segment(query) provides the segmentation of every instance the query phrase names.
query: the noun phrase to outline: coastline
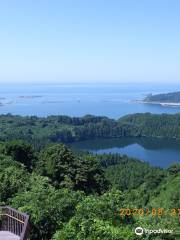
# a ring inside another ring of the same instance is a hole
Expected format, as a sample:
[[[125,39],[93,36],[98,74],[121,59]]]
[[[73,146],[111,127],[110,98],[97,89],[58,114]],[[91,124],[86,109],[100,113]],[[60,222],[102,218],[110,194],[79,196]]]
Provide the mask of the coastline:
[[[159,105],[166,107],[166,106],[170,107],[168,106],[173,107],[180,107],[180,103],[166,102],[161,102],[147,101],[139,100],[135,100],[136,103],[146,104],[150,104]]]

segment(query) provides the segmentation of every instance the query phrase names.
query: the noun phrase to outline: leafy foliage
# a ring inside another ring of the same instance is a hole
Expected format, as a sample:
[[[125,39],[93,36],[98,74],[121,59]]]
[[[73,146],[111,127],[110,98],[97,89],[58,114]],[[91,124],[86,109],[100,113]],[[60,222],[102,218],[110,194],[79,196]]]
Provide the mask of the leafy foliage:
[[[49,240],[57,228],[64,222],[65,222],[73,215],[76,204],[83,198],[83,194],[79,192],[74,192],[67,189],[63,189],[57,190],[49,184],[47,179],[36,175],[32,175],[30,181],[25,190],[25,191],[13,198],[11,202],[12,206],[19,209],[24,212],[28,212],[31,216],[31,239],[36,240],[42,239]]]
[[[3,202],[1,203],[8,201],[8,199],[12,197],[19,192],[23,190],[22,189],[28,177],[28,173],[27,173],[22,165],[18,163],[13,161],[10,157],[4,155],[0,155],[0,202]]]
[[[13,116],[9,114],[5,115],[0,115],[0,128],[1,126],[0,140],[4,141],[8,141],[16,139],[20,139],[31,144],[38,150],[49,144],[57,142],[69,143],[70,142],[95,138],[120,137],[139,137],[143,136],[150,137],[157,137],[180,138],[180,114],[169,115],[165,114],[159,115],[147,113],[143,114],[138,114],[128,115],[117,120],[110,119],[106,117],[98,117],[89,115],[81,117],[53,116],[48,116],[47,118],[35,117],[29,117]]]
[[[30,144],[24,143],[25,142],[18,140],[20,141],[15,140],[14,141],[8,142],[5,146],[5,151],[6,155],[7,155],[11,156],[14,161],[16,161],[20,162],[24,164],[28,170],[31,170],[33,166],[33,162],[35,158],[32,146]]]
[[[118,211],[123,206],[124,198],[123,194],[119,191],[111,191],[99,197],[95,196],[91,196],[87,197],[81,202],[77,205],[75,214],[73,218],[66,224],[65,224],[63,229],[55,234],[54,240],[64,239],[65,240],[76,239],[74,240],[95,239],[113,239],[117,240],[122,239],[122,240],[129,239],[134,235],[130,230],[129,226],[133,223],[133,219],[126,217],[122,219],[115,217],[114,213]]]
[[[148,239],[159,240],[163,239],[176,240],[176,236],[162,235],[137,237],[133,232],[135,227],[141,226],[151,229],[174,227],[178,232],[179,228],[179,215],[172,217],[167,216],[161,217],[141,216],[122,216],[118,215],[120,208],[147,208],[152,209],[161,207],[165,209],[179,208],[180,170],[179,164],[175,164],[166,169],[155,168],[138,160],[115,154],[94,155],[82,153],[76,154],[63,144],[52,144],[56,142],[67,142],[99,137],[145,136],[150,137],[161,137],[180,138],[180,114],[170,115],[154,115],[148,113],[129,115],[118,120],[114,120],[103,117],[86,116],[81,118],[72,118],[64,116],[50,116],[46,118],[28,117],[5,115],[0,116],[1,139],[0,148],[0,203],[9,204],[18,209],[31,215],[31,232],[30,239],[37,240],[41,239],[46,240],[52,239],[57,240],[96,240],[100,239],[111,240],[125,240]]]
[[[165,176],[166,175],[164,171],[162,169],[154,167],[151,167],[148,163],[144,163],[136,159],[130,158],[126,156],[122,156],[118,154],[101,154],[103,155],[98,155],[96,156],[104,167],[105,169],[105,173],[106,179],[110,182],[112,186],[122,191],[127,190],[135,189],[145,182],[148,182],[148,187],[149,189],[153,185],[157,186]]]
[[[106,182],[103,171],[98,162],[94,157],[90,156],[76,157],[64,144],[59,144],[49,147],[42,151],[40,158],[40,164],[39,168],[42,175],[48,176],[52,181],[53,185],[57,187],[68,187],[77,190],[82,190],[87,193],[91,193],[95,192],[100,193],[106,188]]]

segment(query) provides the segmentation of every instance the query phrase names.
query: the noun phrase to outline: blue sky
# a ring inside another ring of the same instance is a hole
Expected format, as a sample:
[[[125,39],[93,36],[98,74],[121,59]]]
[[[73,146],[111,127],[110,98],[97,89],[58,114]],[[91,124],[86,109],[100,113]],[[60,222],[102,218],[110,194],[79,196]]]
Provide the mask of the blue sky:
[[[180,78],[180,1],[170,0],[81,0],[8,0],[4,1],[0,1],[0,82],[78,82],[171,82],[178,82]]]

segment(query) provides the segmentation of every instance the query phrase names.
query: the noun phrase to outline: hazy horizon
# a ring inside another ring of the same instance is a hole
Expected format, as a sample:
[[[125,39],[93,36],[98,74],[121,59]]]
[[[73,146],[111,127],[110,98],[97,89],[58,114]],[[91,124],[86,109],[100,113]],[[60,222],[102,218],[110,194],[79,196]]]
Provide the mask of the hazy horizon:
[[[54,82],[50,81],[11,81],[1,81],[0,79],[0,84],[5,85],[9,85],[13,86],[18,85],[16,86],[31,85],[50,85],[55,86],[53,85],[72,86],[85,86],[87,85],[100,87],[101,86],[113,86],[118,85],[116,86],[122,85],[126,86],[130,85],[134,86],[135,85],[147,85],[151,86],[151,85],[155,87],[156,86],[164,85],[165,87],[176,86],[180,86],[180,81],[169,81],[165,82],[159,81],[160,82],[154,81],[131,81],[132,82],[128,81],[129,82],[119,81],[114,82],[112,81],[101,81],[97,82],[89,81],[81,81],[77,82],[73,81],[58,81]],[[177,90],[178,92],[178,89]]]
[[[87,1],[79,0],[75,1],[71,0],[38,1],[9,0],[1,2],[0,15],[0,26],[1,30],[0,47],[1,56],[0,61],[0,83],[42,83],[44,84],[49,82],[66,84],[97,83],[151,83],[178,83],[180,79],[180,49],[179,45],[180,39],[180,16],[179,14],[180,2],[176,0],[168,1],[169,0],[150,1],[136,0],[121,1],[95,0]]]

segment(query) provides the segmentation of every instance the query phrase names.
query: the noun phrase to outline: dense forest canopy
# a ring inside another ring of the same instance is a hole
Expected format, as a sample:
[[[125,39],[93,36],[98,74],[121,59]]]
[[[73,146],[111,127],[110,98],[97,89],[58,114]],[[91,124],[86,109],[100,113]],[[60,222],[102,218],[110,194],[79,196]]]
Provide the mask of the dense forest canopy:
[[[169,93],[155,94],[156,95],[149,94],[144,100],[144,102],[154,102],[169,103],[180,103],[180,92],[171,92],[173,93]]]
[[[140,216],[126,215],[120,215],[121,209],[148,209],[151,211],[162,208],[167,210],[178,209],[180,202],[179,190],[180,188],[180,164],[173,165],[166,169],[155,168],[138,160],[115,154],[92,155],[87,153],[75,153],[66,146],[62,144],[57,144],[46,147],[39,152],[35,151],[31,145],[20,140],[0,143],[0,204],[10,205],[15,208],[27,213],[31,215],[31,230],[30,239],[37,240],[47,240],[51,239],[56,240],[82,240],[86,239],[93,240],[97,239],[114,240],[137,240],[136,236],[133,231],[138,226],[143,226],[150,229],[155,228],[168,228],[173,225],[173,229],[179,229],[179,212],[171,216],[165,215],[157,216],[146,215]],[[164,235],[160,234],[146,239],[176,239],[176,235]],[[28,157],[33,155],[33,161]]]
[[[103,117],[87,115],[83,117],[54,116],[42,117],[37,117],[33,116],[29,117],[15,116],[9,114],[5,115],[0,115],[0,141],[7,141],[16,139],[20,139],[32,144],[36,149],[40,149],[50,143],[61,142],[65,143],[95,138],[120,137],[139,137],[143,136],[148,137],[180,138],[180,113],[172,115],[166,114],[159,115],[147,113],[139,114],[128,115],[117,120],[106,118],[108,117]]]
[[[180,114],[170,115],[155,115],[148,113],[130,115],[115,120],[104,117],[97,117],[89,115],[81,118],[73,118],[65,116],[50,116],[46,118],[13,116],[9,114],[0,116],[0,194],[0,204],[9,205],[23,212],[27,212],[31,217],[31,228],[30,239],[35,240],[102,240],[124,240],[151,239],[160,240],[164,239],[177,240],[177,235],[164,234],[150,235],[138,237],[134,234],[134,229],[139,226],[149,229],[167,229],[172,228],[179,232],[180,180],[180,164],[171,165],[167,170],[151,166],[138,160],[117,154],[92,155],[84,152],[74,152],[63,143],[99,137],[117,137],[132,136],[163,137],[176,138],[180,137]],[[149,210],[150,214],[126,214],[127,209],[140,209],[144,211]],[[162,214],[162,210],[168,212],[168,214]]]

